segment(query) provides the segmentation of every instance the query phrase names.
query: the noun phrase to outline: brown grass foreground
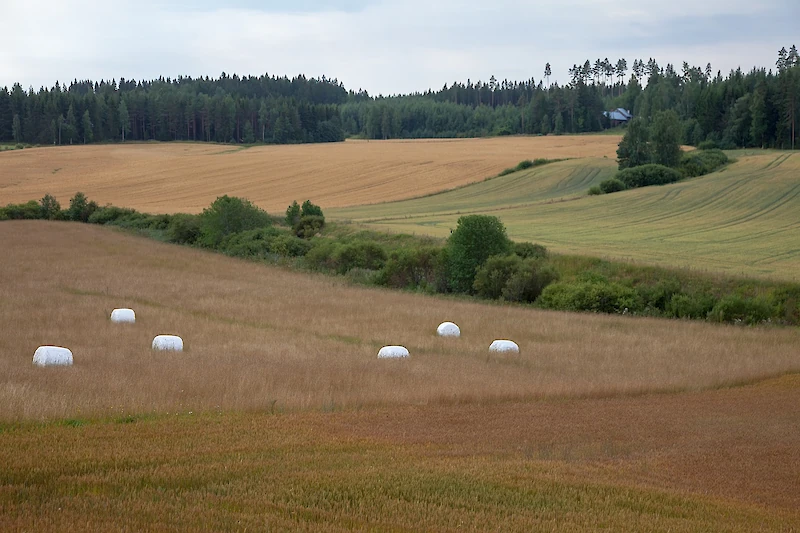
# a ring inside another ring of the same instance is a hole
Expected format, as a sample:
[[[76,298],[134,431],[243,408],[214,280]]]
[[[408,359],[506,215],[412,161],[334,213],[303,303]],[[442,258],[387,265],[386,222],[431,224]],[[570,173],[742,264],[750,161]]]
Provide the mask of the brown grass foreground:
[[[331,278],[311,277],[137,238],[103,228],[68,223],[4,222],[0,228],[0,420],[0,530],[73,531],[259,530],[580,531],[591,529],[667,531],[785,531],[800,528],[800,377],[786,376],[742,387],[648,395],[644,391],[664,388],[697,389],[798,369],[797,330],[720,327],[706,324],[553,313],[349,287]],[[76,354],[73,368],[45,369],[31,367],[32,349],[44,342],[68,345]],[[183,334],[188,350],[183,354],[150,353],[151,335],[164,332]],[[485,346],[497,335],[519,340],[524,353],[514,358],[487,359]],[[379,344],[402,341],[413,350],[409,361],[376,361]],[[112,326],[106,318],[112,306],[132,305],[138,312],[136,326]],[[464,338],[448,343],[433,336],[435,325],[446,317],[462,324]],[[71,417],[42,424],[39,419]]]
[[[104,422],[69,421],[64,424],[6,426],[0,437],[0,529],[47,531],[238,531],[249,530],[336,531],[580,531],[604,529],[619,531],[792,531],[800,526],[800,498],[796,490],[800,467],[800,379],[788,377],[742,388],[667,395],[452,406],[420,406],[332,413],[258,414],[210,414],[118,419]]]
[[[455,403],[549,396],[603,395],[711,387],[753,380],[800,369],[797,331],[785,329],[750,329],[673,321],[557,313],[353,287],[336,278],[305,275],[139,238],[108,229],[76,223],[0,222],[0,318],[4,331],[0,341],[0,420],[174,412],[194,410],[331,409],[379,404]],[[67,369],[42,369],[31,366],[33,350],[44,343],[66,346],[74,352],[76,365]],[[152,337],[166,332],[184,337],[186,353],[154,353],[150,348]],[[520,357],[489,357],[487,347],[495,338],[512,338],[523,348]],[[405,344],[413,354],[409,361],[377,361],[376,351],[385,344]],[[129,326],[111,324],[107,317],[113,307],[133,307],[137,313],[137,324]],[[465,335],[459,340],[436,338],[435,327],[446,319],[460,324]]]
[[[329,144],[255,147],[244,150],[232,146],[182,143],[74,146],[9,151],[0,154],[0,195],[5,203],[38,199],[50,192],[64,205],[77,190],[102,204],[108,203],[152,213],[199,212],[219,196],[225,194],[245,197],[269,211],[281,213],[293,200],[302,201],[308,197],[324,208],[392,201],[428,194],[482,180],[516,164],[523,159],[615,156],[619,136],[550,136],[479,139],[401,141],[351,141]]]

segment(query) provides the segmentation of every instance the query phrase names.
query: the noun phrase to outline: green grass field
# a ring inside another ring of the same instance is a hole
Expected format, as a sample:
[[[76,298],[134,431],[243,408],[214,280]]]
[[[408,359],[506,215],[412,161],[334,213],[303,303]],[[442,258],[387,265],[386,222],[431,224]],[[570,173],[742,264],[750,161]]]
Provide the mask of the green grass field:
[[[731,153],[738,160],[716,173],[675,184],[592,197],[586,195],[588,188],[613,175],[617,167],[612,159],[582,159],[559,162],[493,179],[436,195],[406,201],[330,210],[332,217],[391,231],[447,236],[460,215],[478,213],[496,215],[504,222],[512,239],[541,243],[560,253],[582,254],[730,274],[800,280],[800,155],[787,152],[750,150]]]

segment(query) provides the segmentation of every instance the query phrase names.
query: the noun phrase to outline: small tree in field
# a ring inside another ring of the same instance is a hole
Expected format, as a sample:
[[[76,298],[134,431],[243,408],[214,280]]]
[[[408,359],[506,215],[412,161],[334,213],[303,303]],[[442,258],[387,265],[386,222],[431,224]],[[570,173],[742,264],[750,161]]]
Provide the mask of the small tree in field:
[[[617,159],[620,170],[647,164],[651,162],[651,151],[649,143],[649,130],[643,118],[638,117],[631,120],[627,127],[627,130],[617,149]]]
[[[200,216],[200,237],[199,241],[202,245],[214,248],[218,246],[225,237],[231,234],[253,229],[263,228],[271,225],[271,220],[267,212],[245,199],[225,195],[216,199],[209,208],[206,208]]]
[[[485,215],[467,215],[459,218],[455,229],[448,240],[449,274],[449,280],[451,287],[454,291],[467,293],[472,292],[476,271],[489,257],[496,255],[508,255],[513,249],[513,245],[507,236],[505,227],[497,217]]]
[[[672,110],[666,110],[658,113],[654,118],[651,130],[651,143],[652,149],[651,162],[669,167],[677,167],[680,162],[681,154],[680,144],[681,132],[680,120],[676,112]]]

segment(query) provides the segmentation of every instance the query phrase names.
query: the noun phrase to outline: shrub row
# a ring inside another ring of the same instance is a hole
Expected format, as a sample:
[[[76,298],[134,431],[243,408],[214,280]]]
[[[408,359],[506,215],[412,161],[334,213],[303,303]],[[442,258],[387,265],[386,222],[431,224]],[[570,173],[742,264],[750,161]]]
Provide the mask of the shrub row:
[[[513,243],[507,238],[504,225],[495,217],[480,215],[462,216],[446,244],[406,235],[388,235],[364,231],[342,234],[341,229],[325,233],[324,214],[310,202],[290,205],[285,218],[276,219],[244,199],[222,196],[200,214],[151,215],[113,206],[99,207],[78,192],[70,201],[70,207],[63,211],[53,197],[0,209],[0,219],[40,218],[82,221],[131,229],[165,241],[205,247],[232,256],[259,260],[284,261],[301,268],[345,276],[353,282],[434,293],[463,293],[491,299],[530,303],[545,309],[674,317],[747,324],[770,322],[800,325],[800,286],[788,284],[764,284],[765,289],[743,282],[704,283],[699,286],[690,278],[673,276],[652,267],[619,266],[609,270],[609,262],[583,260],[573,269],[560,257],[550,258],[544,246],[530,243]],[[605,269],[615,278],[599,273]]]
[[[729,162],[727,155],[721,150],[714,148],[705,150],[701,149],[691,151],[682,154],[677,169],[655,164],[648,164],[627,168],[618,172],[614,177],[606,180],[590,188],[587,194],[592,195],[607,194],[629,189],[654,185],[662,185],[679,181],[687,177],[698,177],[714,171]]]

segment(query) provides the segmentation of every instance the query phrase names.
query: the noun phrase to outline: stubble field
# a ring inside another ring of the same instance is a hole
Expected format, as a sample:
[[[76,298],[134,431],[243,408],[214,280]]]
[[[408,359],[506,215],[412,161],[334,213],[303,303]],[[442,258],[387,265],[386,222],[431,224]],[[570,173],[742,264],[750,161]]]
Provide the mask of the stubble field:
[[[222,145],[178,143],[72,146],[9,151],[0,154],[0,203],[23,202],[51,193],[64,204],[78,190],[101,204],[109,203],[152,213],[199,212],[217,197],[225,194],[245,197],[271,212],[281,212],[294,200],[311,199],[317,204],[327,208],[391,201],[424,195],[482,180],[524,159],[549,158],[614,157],[619,138],[615,136],[549,136],[482,139],[400,141],[351,141],[328,144],[256,147],[245,149]]]
[[[104,228],[70,223],[5,222],[0,225],[0,255],[0,377],[0,528],[62,531],[284,529],[303,530],[582,530],[596,528],[695,531],[783,530],[800,526],[800,504],[795,493],[800,445],[800,361],[797,330],[724,327],[701,323],[559,313],[351,287],[336,279],[306,275],[147,240]],[[45,369],[31,367],[32,350],[45,342],[70,346],[77,360],[73,368]],[[158,332],[183,335],[185,353],[152,353],[149,343]],[[519,357],[488,357],[487,346],[496,337],[513,337],[523,348]],[[413,352],[409,361],[378,361],[374,355],[382,344],[404,343]],[[136,325],[111,325],[107,314],[117,306],[131,306],[138,312]],[[461,339],[438,339],[434,327],[445,318],[459,322],[465,333]]]

